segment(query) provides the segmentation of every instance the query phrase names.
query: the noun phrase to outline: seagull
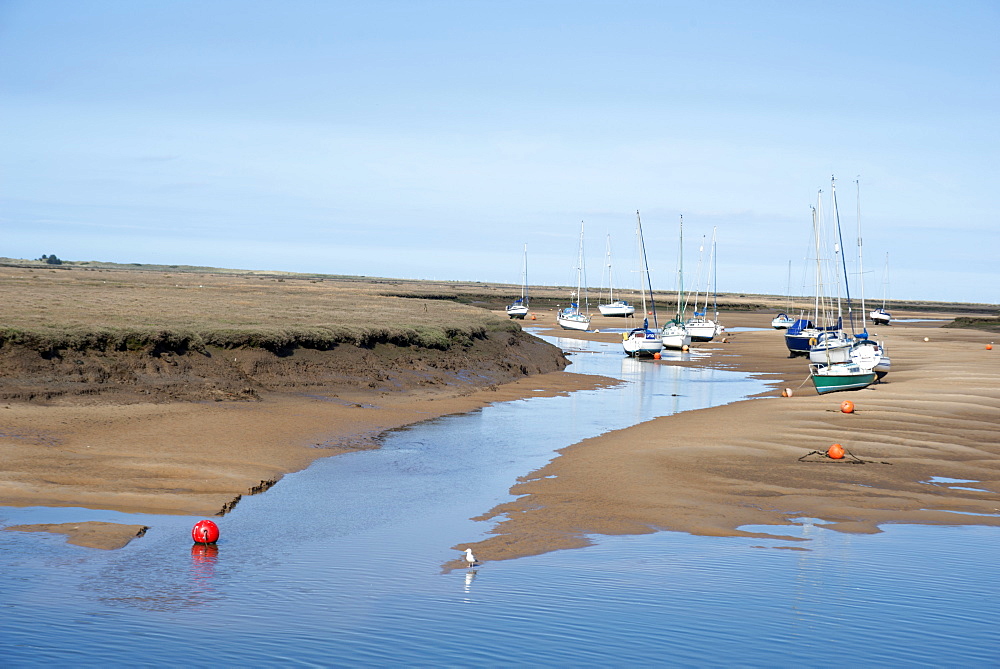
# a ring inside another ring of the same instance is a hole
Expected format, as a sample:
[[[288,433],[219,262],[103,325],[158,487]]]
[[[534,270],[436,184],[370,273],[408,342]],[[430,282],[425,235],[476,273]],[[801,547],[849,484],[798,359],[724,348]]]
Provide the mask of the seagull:
[[[473,554],[471,548],[464,549],[466,554],[465,558],[470,568],[476,565],[478,561]]]

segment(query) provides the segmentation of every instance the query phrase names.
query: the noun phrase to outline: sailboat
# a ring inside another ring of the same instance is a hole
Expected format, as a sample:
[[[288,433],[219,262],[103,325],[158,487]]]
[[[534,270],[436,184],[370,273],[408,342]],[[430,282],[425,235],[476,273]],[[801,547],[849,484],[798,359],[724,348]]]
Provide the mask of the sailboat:
[[[682,319],[682,315],[686,308],[683,302],[683,215],[680,216],[677,276],[677,300],[675,316],[663,327],[660,333],[660,338],[664,348],[681,350],[685,350],[691,345],[691,338]]]
[[[529,309],[529,305],[527,277],[527,246],[525,243],[524,248],[522,275],[522,283],[521,296],[510,305],[506,307],[506,312],[510,318],[523,320],[528,313]]]
[[[814,341],[810,341],[809,357],[811,362],[822,365],[826,365],[849,362],[851,348],[854,342],[854,338],[843,331],[842,307],[838,280],[837,285],[837,328],[828,330],[818,334]],[[843,253],[842,234],[836,195],[836,184],[834,179],[831,179],[831,204],[836,234],[834,248],[834,255],[838,257],[843,270],[847,302],[848,316],[852,331],[854,331],[854,324],[846,265],[846,258]]]
[[[823,291],[821,227],[822,191],[817,195],[817,206],[811,208],[814,249],[816,262],[815,277],[815,298],[811,317],[800,317],[787,329],[784,335],[786,346],[791,356],[804,355],[809,355],[811,347],[816,344],[820,335],[826,332],[839,330],[842,322],[839,318],[835,324],[822,326],[818,325],[821,313],[821,295]]]
[[[877,376],[873,369],[879,353],[875,347],[857,343],[868,339],[867,330],[862,335],[848,336],[841,330],[824,332],[818,340],[810,349],[810,359],[814,362],[810,366],[810,377],[818,394],[840,391],[860,389],[868,386],[876,380]],[[848,314],[853,329],[853,316],[846,262],[842,252],[842,237],[836,198],[835,181],[831,186],[832,203],[837,232],[837,243],[836,248],[841,257]],[[872,360],[872,366],[862,366],[861,359],[867,362]],[[858,359],[852,359],[853,351]],[[817,356],[826,359],[816,360]],[[865,354],[863,358],[858,358],[861,354]]]
[[[698,312],[698,298],[696,294],[693,317],[686,322],[685,327],[690,336],[692,341],[701,342],[709,342],[724,329],[718,322],[718,312],[717,303],[715,303],[715,320],[707,319],[708,289],[706,286],[705,303],[702,311]],[[713,234],[710,255],[709,275],[713,278],[709,279],[713,286],[713,297],[715,282],[714,276],[715,268],[716,236],[716,228],[713,228]]]
[[[790,294],[791,272],[791,261],[789,261],[785,311],[780,313],[772,320],[771,324],[774,329],[783,329],[787,330],[796,320],[792,318],[787,313],[790,309]]]
[[[613,278],[611,257],[611,242],[610,235],[608,235],[606,249],[606,267],[609,291],[608,292],[608,303],[598,305],[599,310],[602,315],[608,317],[630,317],[634,315],[636,307],[621,299],[614,300]]]
[[[888,253],[886,253],[885,263],[883,271],[883,292],[882,305],[870,312],[869,316],[873,323],[877,325],[890,325],[891,315],[886,309],[886,297],[888,282]]]
[[[581,227],[578,260],[576,269],[577,273],[577,291],[571,295],[571,305],[561,310],[557,316],[557,322],[562,328],[570,330],[585,331],[589,329],[591,319],[590,314],[580,310],[579,305],[580,296],[583,290],[584,260],[584,225],[581,221]],[[585,297],[585,310],[590,311]]]
[[[659,353],[663,348],[663,344],[658,334],[649,328],[648,318],[644,318],[643,327],[633,329],[628,333],[623,335],[623,348],[626,354],[635,357],[641,355],[653,355]],[[649,271],[641,225],[641,219],[637,210],[637,223],[636,230],[639,258],[645,273],[646,284],[643,288],[642,299],[643,313],[646,313],[646,290],[648,287],[651,310],[654,320],[654,329],[656,325],[656,319],[655,304],[653,300]]]

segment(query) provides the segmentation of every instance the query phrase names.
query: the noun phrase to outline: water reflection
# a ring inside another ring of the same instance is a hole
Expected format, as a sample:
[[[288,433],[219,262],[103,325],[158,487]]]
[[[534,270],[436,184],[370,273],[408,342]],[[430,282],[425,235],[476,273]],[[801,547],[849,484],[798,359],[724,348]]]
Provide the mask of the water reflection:
[[[471,569],[465,573],[464,586],[464,591],[467,595],[471,593],[471,586],[474,580],[476,579],[478,572],[476,569]]]

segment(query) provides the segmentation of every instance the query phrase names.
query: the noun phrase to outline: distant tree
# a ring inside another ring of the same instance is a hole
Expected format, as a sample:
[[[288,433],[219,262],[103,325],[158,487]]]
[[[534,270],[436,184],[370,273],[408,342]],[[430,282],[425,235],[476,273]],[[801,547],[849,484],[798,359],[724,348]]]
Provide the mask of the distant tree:
[[[62,261],[54,254],[47,256],[43,254],[40,259],[48,264],[53,265],[61,265]]]

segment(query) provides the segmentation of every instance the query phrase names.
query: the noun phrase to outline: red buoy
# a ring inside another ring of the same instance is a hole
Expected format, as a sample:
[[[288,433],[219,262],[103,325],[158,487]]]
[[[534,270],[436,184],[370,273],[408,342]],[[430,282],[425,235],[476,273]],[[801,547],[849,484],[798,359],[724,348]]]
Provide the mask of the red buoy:
[[[192,538],[196,544],[213,544],[218,541],[220,534],[218,526],[212,520],[201,520],[192,527]]]
[[[844,457],[845,452],[843,448],[840,444],[835,443],[829,447],[827,452],[827,456],[834,460],[841,459]]]
[[[661,353],[657,352],[656,351],[653,355],[653,358],[657,360],[661,359]]]
[[[849,400],[846,400],[841,403],[840,408],[843,413],[854,413],[854,406],[853,402]]]

